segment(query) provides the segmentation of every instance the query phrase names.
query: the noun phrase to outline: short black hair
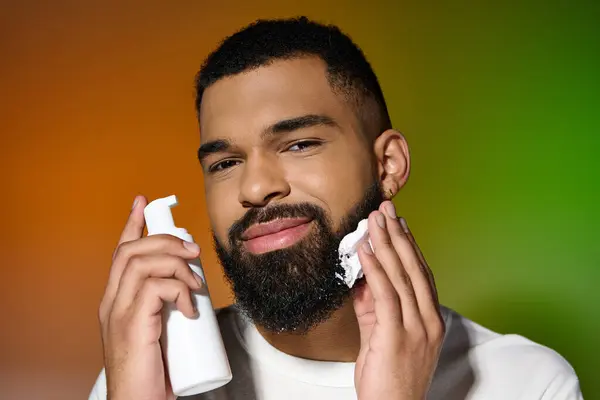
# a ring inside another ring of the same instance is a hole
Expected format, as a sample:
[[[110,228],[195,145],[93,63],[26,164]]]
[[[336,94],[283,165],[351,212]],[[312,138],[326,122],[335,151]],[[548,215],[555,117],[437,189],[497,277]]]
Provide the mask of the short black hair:
[[[310,20],[306,17],[299,18],[258,20],[223,40],[217,49],[207,57],[196,77],[196,110],[199,116],[200,108],[204,91],[220,79],[267,65],[275,61],[308,56],[317,56],[327,64],[328,80],[334,90],[340,91],[361,106],[367,106],[370,123],[374,122],[373,117],[377,120],[376,135],[392,127],[384,96],[375,73],[361,50],[350,38],[334,25],[324,25]],[[368,107],[369,103],[376,107]]]

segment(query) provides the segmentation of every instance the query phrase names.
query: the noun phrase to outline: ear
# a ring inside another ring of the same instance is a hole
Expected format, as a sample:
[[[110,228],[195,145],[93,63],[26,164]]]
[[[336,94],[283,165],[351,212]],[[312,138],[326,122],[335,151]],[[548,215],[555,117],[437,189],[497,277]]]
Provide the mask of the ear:
[[[395,196],[408,180],[410,169],[410,157],[407,143],[403,135],[399,132],[390,128],[378,136],[374,143],[374,149],[378,164],[378,173],[384,194],[388,200]]]

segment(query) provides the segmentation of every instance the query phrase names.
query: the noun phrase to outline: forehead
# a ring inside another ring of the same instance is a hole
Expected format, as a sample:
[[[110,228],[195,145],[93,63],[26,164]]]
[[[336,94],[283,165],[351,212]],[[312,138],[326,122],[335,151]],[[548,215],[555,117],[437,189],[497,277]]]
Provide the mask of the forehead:
[[[235,136],[239,133],[257,132],[274,123],[281,120],[310,114],[319,115],[326,115],[338,121],[352,117],[352,110],[340,94],[334,92],[328,82],[325,63],[317,57],[306,57],[287,60],[279,60],[267,65],[236,75],[224,78],[211,85],[204,93],[200,109],[200,128],[203,142],[222,136]]]

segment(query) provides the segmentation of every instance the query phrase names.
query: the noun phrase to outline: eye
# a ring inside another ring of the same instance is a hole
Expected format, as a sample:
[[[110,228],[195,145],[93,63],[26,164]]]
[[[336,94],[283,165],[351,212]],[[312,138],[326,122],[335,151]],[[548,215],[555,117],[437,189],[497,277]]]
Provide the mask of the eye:
[[[238,160],[228,159],[229,160],[224,160],[216,163],[210,166],[208,171],[212,173],[222,171],[230,168],[238,164],[239,162]]]
[[[302,152],[314,147],[320,146],[321,142],[313,140],[304,140],[306,141],[297,142],[287,148],[288,151],[297,152]]]

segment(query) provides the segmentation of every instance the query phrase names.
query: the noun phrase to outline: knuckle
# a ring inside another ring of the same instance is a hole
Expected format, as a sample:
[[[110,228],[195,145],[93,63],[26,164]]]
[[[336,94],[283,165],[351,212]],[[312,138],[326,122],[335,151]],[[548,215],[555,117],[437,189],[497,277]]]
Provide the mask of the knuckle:
[[[394,252],[393,246],[391,242],[387,242],[383,240],[373,241],[373,248],[375,256],[378,259],[379,263],[383,265],[385,261],[388,257],[390,252]]]
[[[173,248],[174,245],[178,245],[181,241],[181,240],[174,236],[169,234],[157,234],[149,237],[149,240],[155,241],[158,248],[163,251],[168,249]]]
[[[107,299],[105,297],[101,302],[98,308],[97,313],[98,321],[99,321],[101,325],[105,325],[108,319],[111,309],[111,304],[109,304]]]
[[[423,326],[419,325],[419,326],[414,328],[409,336],[411,341],[414,345],[418,345],[423,344],[427,342],[427,335],[425,330]]]
[[[153,296],[153,294],[157,292],[157,288],[158,284],[154,278],[146,278],[141,285],[136,296],[136,300],[138,304],[143,304],[148,298]]]
[[[393,312],[390,317],[391,321],[390,322],[398,326],[402,326],[403,322],[402,316],[400,312]]]
[[[438,343],[442,341],[445,335],[446,331],[445,325],[439,321],[437,323],[433,323],[430,329],[429,338],[431,343]]]
[[[146,278],[140,289],[140,295],[142,298],[155,293],[159,291],[160,283],[157,279],[153,278]]]
[[[168,256],[168,260],[167,263],[175,270],[179,270],[184,271],[185,269],[189,269],[188,265],[187,264],[181,257],[173,256]]]
[[[169,264],[171,269],[170,273],[171,273],[172,277],[176,278],[180,282],[193,277],[193,273],[186,261],[179,257],[173,257]]]
[[[131,276],[133,274],[142,270],[146,264],[146,257],[142,255],[133,255],[129,257],[122,274],[123,278]],[[126,278],[129,279],[131,278]]]
[[[394,220],[388,222],[391,232],[396,236],[400,238],[403,238],[408,239],[408,235],[407,234],[402,228],[400,224],[398,219],[394,219]]]
[[[418,303],[415,292],[409,280],[404,290],[405,290],[407,300],[405,301],[409,301],[411,303]]]
[[[396,316],[397,314],[398,319],[401,319],[401,314],[399,301],[398,296],[390,291],[385,291],[381,296],[381,301],[385,308],[387,308],[390,312],[390,314]]]
[[[403,290],[407,301],[413,302],[416,301],[415,296],[415,292],[413,286],[412,281],[406,270],[402,269],[396,272],[396,277],[399,282],[401,282],[402,286],[400,290]]]
[[[396,305],[399,301],[397,294],[394,289],[391,287],[382,291],[381,296],[382,301],[383,301],[390,304]]]
[[[125,313],[117,310],[113,309],[107,317],[104,325],[104,329],[107,331],[112,331],[117,327],[121,326],[123,321],[125,317]]]
[[[128,259],[131,253],[131,252],[133,241],[127,241],[129,242],[124,242],[119,244],[116,249],[114,253],[114,260],[119,260]]]
[[[98,320],[101,326],[105,325],[107,312],[106,312],[105,308],[106,307],[101,304],[99,308],[98,307],[97,316]]]
[[[165,255],[161,257],[160,267],[165,277],[181,277],[185,272],[184,267],[188,267],[180,257],[178,257],[169,255]]]
[[[391,249],[393,245],[391,239],[391,237],[387,234],[382,234],[379,241],[380,243],[380,247],[381,247],[387,250]]]
[[[180,280],[175,280],[173,284],[177,291],[184,294],[187,293],[189,293],[189,288],[187,284]]]
[[[397,268],[393,270],[393,273],[395,280],[407,285],[410,284],[410,278],[408,274],[404,268]]]
[[[136,255],[132,255],[128,258],[127,267],[129,269],[136,269],[136,270],[142,267],[145,263],[145,261],[144,263],[146,257],[144,255],[134,254]]]

